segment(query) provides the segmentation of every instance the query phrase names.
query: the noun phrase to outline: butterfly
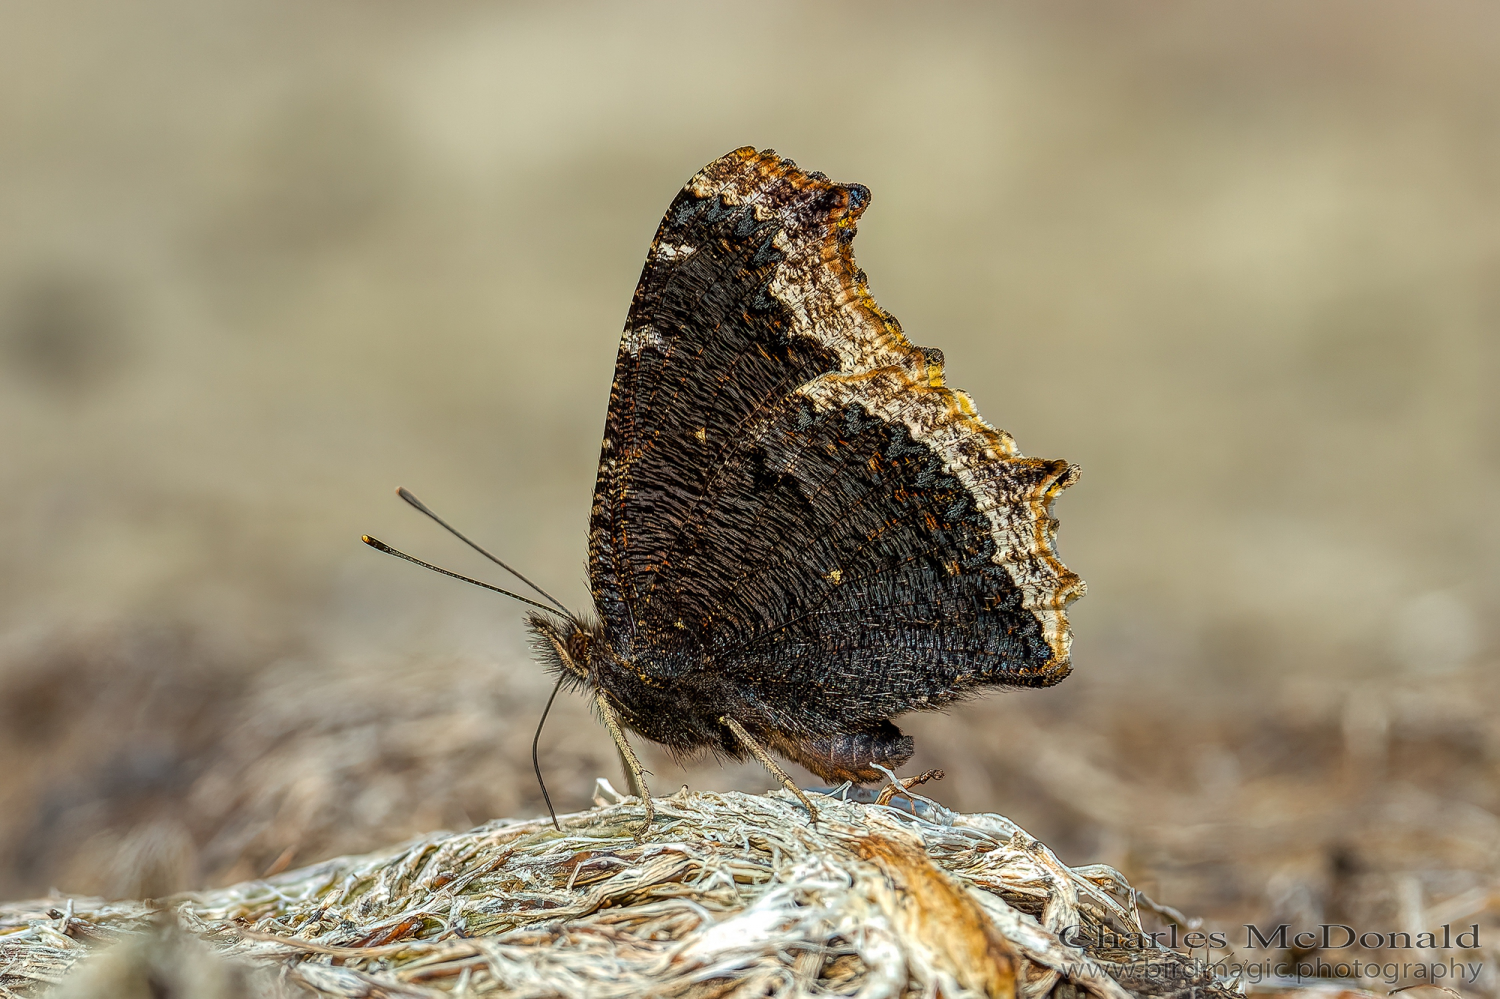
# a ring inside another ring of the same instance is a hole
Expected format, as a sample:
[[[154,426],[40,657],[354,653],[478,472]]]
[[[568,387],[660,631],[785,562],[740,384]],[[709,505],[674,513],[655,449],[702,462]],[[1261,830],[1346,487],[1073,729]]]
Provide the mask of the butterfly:
[[[1069,673],[1071,634],[1064,610],[1086,587],[1057,557],[1052,502],[1079,477],[1075,464],[1022,456],[1010,436],[981,420],[969,395],[946,385],[942,352],[910,343],[896,319],[877,305],[851,251],[858,221],[872,199],[863,185],[835,183],[773,153],[743,146],[703,167],[671,202],[652,242],[620,341],[591,512],[588,569],[593,615],[534,602],[528,623],[537,652],[562,685],[586,692],[617,746],[651,825],[652,799],[627,733],[633,732],[682,756],[755,757],[816,815],[816,808],[774,758],[790,759],[828,782],[869,782],[910,759],[914,743],[891,720],[904,712],[941,708],[988,688],[1054,685]]]

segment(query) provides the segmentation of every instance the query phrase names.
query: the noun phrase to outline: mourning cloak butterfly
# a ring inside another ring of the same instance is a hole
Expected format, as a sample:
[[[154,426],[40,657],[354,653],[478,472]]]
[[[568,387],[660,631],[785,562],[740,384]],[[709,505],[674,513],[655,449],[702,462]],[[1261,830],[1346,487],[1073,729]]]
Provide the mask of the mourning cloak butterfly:
[[[983,422],[967,394],[945,386],[942,352],[908,342],[896,320],[877,305],[851,253],[858,219],[871,200],[868,189],[803,171],[774,153],[744,146],[705,166],[672,201],[652,243],[620,342],[593,502],[587,570],[598,619],[537,614],[528,617],[541,654],[569,685],[590,692],[650,812],[650,797],[624,732],[627,728],[682,755],[707,750],[734,759],[754,755],[804,800],[767,751],[795,761],[827,781],[867,782],[910,759],[914,744],[889,719],[906,711],[939,708],[989,686],[1048,686],[1069,672],[1070,633],[1063,609],[1085,586],[1057,557],[1051,503],[1080,473],[1068,462],[1024,457],[1009,436]]]
[[[770,755],[773,751],[829,781],[869,782],[910,759],[914,744],[890,720],[905,711],[940,708],[988,687],[1048,686],[1068,675],[1070,636],[1063,608],[1086,587],[1057,557],[1051,503],[1080,473],[1069,462],[1024,457],[1009,436],[982,421],[966,393],[946,387],[940,350],[915,346],[873,298],[851,252],[858,219],[871,200],[868,189],[803,171],[774,153],[744,146],[705,166],[672,201],[652,243],[620,342],[593,501],[587,569],[597,618],[577,615],[451,528],[559,609],[501,590],[540,609],[527,618],[538,652],[564,684],[590,693],[652,820],[652,803],[627,728],[682,755],[708,750],[728,758],[756,757],[816,814],[813,805]],[[402,498],[443,523],[404,489]],[[367,537],[379,549],[415,560]]]

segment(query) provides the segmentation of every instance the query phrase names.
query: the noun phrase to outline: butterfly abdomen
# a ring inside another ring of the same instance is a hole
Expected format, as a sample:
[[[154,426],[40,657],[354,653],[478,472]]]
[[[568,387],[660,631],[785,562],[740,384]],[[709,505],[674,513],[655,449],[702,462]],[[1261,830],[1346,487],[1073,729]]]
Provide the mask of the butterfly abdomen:
[[[795,741],[770,739],[771,744],[788,757],[825,780],[835,783],[846,781],[863,783],[882,780],[882,776],[875,764],[892,770],[906,763],[914,752],[914,742],[889,721],[881,721],[864,730],[852,732],[835,731],[829,734]]]

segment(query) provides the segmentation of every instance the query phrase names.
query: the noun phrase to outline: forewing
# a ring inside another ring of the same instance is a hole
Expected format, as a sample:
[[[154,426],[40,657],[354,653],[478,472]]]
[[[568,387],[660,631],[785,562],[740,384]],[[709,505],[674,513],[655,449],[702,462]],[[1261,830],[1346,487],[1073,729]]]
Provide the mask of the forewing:
[[[1063,608],[1084,586],[1055,555],[1050,503],[1077,475],[1067,462],[1025,458],[1007,435],[982,422],[967,395],[944,386],[940,352],[914,346],[873,299],[851,253],[856,221],[870,199],[864,187],[834,184],[773,155],[745,147],[707,166],[674,199],[653,242],[620,345],[593,509],[590,569],[595,601],[615,653],[658,679],[709,669],[749,684],[794,684],[811,699],[865,697],[874,718],[989,683],[1046,684],[1066,674],[1070,639]]]

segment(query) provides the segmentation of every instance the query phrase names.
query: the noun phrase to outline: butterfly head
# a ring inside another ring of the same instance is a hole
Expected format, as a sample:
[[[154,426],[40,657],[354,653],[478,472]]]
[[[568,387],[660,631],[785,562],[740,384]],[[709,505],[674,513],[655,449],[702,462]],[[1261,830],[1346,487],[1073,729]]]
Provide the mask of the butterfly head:
[[[533,645],[542,660],[552,671],[561,675],[571,684],[592,686],[596,685],[597,668],[591,665],[603,647],[597,624],[574,617],[563,618],[550,614],[533,613],[528,616],[527,623],[533,637]]]

